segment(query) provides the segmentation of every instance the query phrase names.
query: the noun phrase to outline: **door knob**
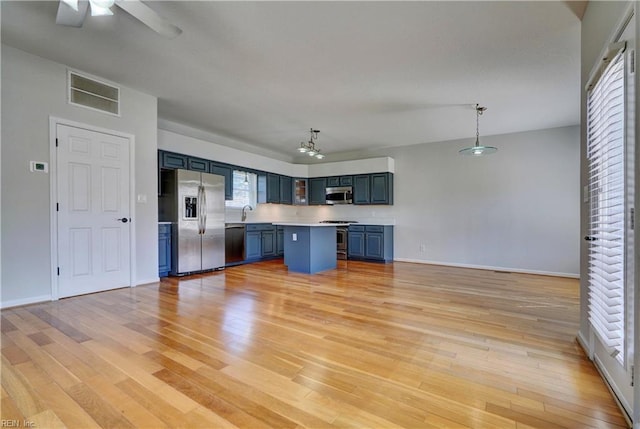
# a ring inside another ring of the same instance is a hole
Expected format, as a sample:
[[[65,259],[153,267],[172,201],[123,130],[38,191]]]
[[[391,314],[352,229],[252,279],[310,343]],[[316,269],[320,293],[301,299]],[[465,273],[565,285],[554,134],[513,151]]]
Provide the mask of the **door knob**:
[[[126,223],[130,220],[127,218],[120,218],[116,220],[123,222],[121,223]]]

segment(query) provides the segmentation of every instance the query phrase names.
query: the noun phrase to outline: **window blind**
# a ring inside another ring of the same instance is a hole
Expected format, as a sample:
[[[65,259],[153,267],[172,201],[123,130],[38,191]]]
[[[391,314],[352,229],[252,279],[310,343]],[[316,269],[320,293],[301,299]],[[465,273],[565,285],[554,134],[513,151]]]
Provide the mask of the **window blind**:
[[[595,332],[603,343],[620,362],[624,362],[625,312],[625,183],[624,135],[625,97],[624,54],[618,53],[607,66],[598,80],[589,90],[587,102],[587,149],[590,201],[589,220],[589,252],[588,265],[589,287],[589,320]]]

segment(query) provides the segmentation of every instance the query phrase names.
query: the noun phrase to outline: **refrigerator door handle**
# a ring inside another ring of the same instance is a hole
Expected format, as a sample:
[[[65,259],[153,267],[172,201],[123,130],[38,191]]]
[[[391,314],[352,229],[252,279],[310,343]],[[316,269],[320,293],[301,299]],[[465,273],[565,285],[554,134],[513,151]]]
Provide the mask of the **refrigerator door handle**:
[[[197,219],[198,225],[198,234],[203,234],[203,224],[202,220],[203,216],[203,188],[201,184],[200,186],[199,184],[197,193],[198,195],[198,221]]]
[[[202,191],[202,202],[201,206],[202,210],[202,234],[205,234],[206,230],[207,218],[207,203],[205,187],[201,185]]]

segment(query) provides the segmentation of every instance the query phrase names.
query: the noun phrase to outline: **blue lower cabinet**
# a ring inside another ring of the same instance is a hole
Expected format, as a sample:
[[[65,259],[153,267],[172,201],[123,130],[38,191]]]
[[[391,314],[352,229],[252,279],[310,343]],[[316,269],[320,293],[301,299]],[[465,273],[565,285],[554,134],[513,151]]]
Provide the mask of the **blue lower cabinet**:
[[[158,228],[159,232],[158,241],[158,253],[159,257],[158,266],[159,277],[167,277],[171,269],[171,224],[159,224]]]
[[[261,258],[262,254],[262,250],[261,231],[246,231],[245,250],[246,260],[256,260]]]
[[[276,236],[275,229],[268,231],[262,231],[261,235],[262,247],[262,252],[261,256],[264,258],[271,257],[276,255]]]
[[[276,231],[276,256],[283,256],[284,254],[284,227],[282,226],[277,226]]]
[[[357,258],[359,257],[364,258],[365,254],[365,235],[364,231],[356,231],[352,232],[350,227],[348,234],[348,257],[351,258],[353,257]]]
[[[261,223],[263,224],[247,224],[245,228],[245,260],[250,261],[256,261],[264,259],[270,259],[279,256],[277,248],[278,246],[276,228],[273,224]]]
[[[349,226],[348,237],[348,258],[374,261],[389,262],[393,262],[393,226],[385,225],[361,225],[353,226]]]

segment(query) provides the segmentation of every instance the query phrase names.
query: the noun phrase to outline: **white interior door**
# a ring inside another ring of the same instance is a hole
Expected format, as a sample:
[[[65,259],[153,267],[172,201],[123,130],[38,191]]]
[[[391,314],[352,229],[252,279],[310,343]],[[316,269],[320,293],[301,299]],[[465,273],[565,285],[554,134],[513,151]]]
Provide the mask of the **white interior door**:
[[[58,198],[57,217],[58,243],[57,249],[58,273],[58,298],[66,297],[130,286],[130,189],[129,185],[130,175],[130,141],[126,138],[58,124],[56,129],[57,141],[57,194]]]

